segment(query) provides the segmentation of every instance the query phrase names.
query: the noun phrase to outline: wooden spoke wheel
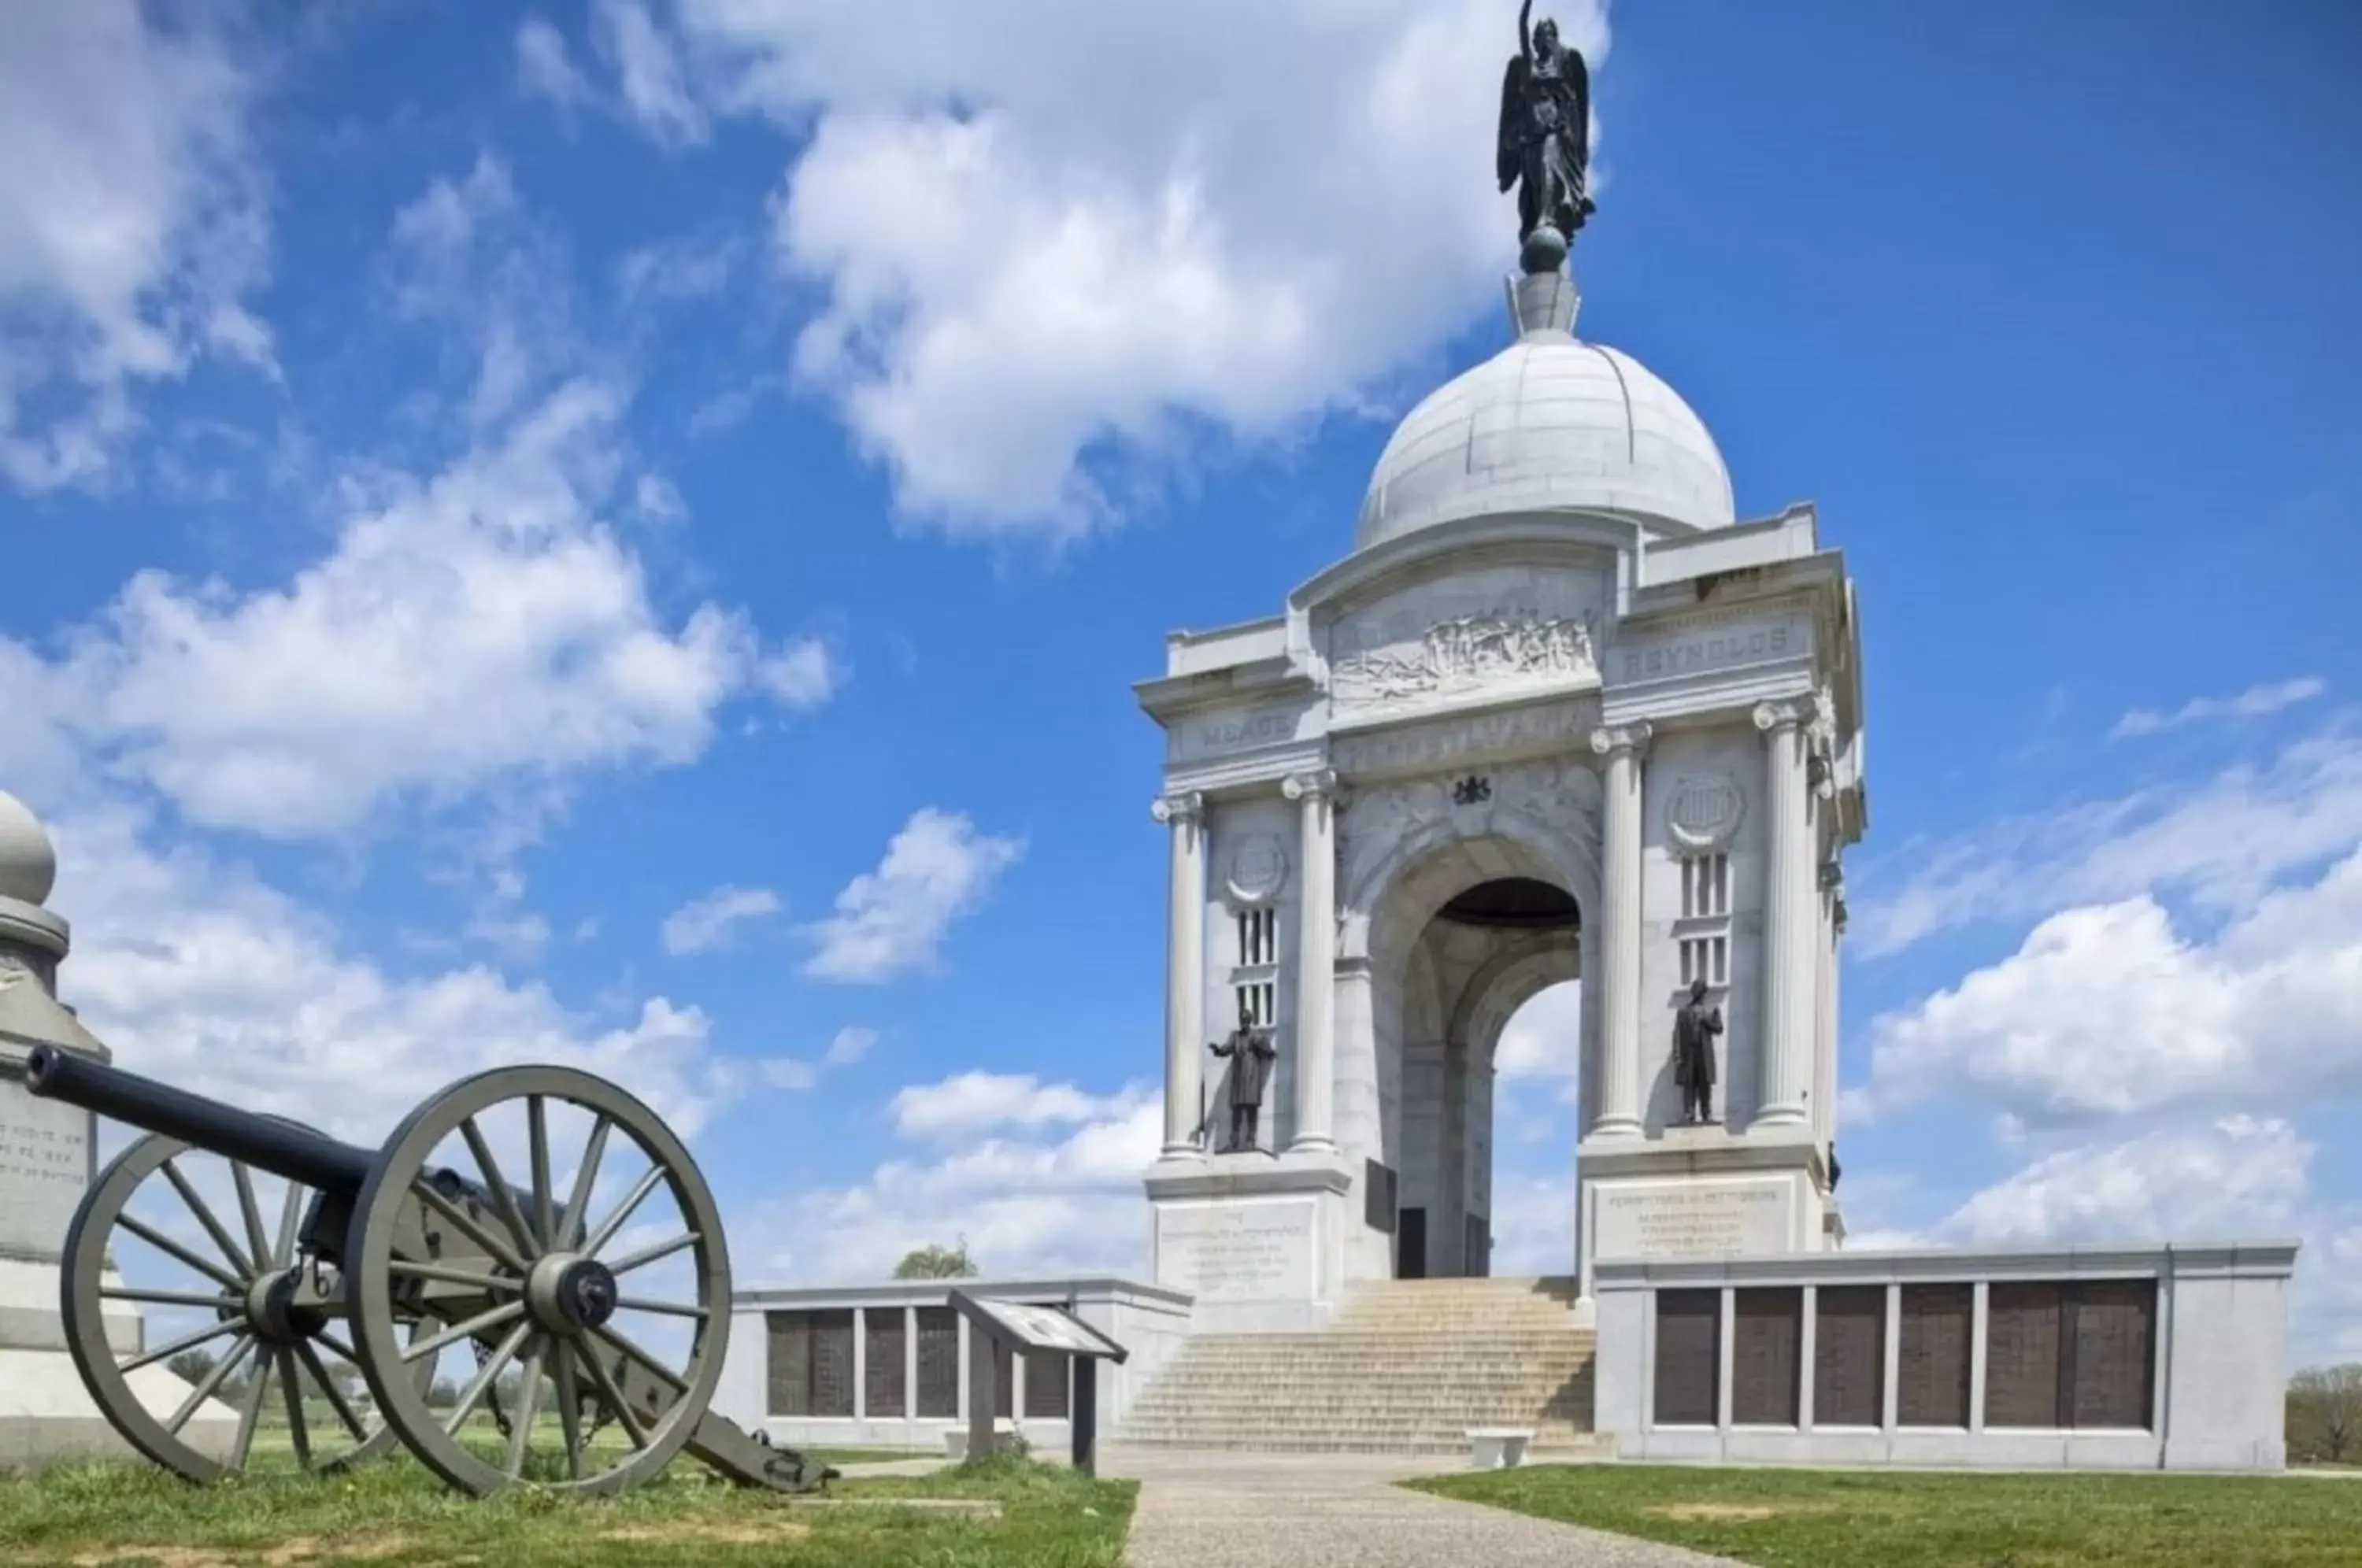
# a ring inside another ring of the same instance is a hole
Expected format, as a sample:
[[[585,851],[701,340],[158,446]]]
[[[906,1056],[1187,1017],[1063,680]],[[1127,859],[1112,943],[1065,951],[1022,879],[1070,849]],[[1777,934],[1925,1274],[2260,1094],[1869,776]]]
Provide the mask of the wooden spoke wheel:
[[[387,1452],[396,1436],[351,1384],[359,1358],[334,1314],[306,1303],[305,1279],[319,1279],[322,1265],[300,1250],[298,1229],[313,1193],[289,1182],[272,1229],[266,1226],[253,1168],[168,1138],[148,1134],[110,1162],[80,1204],[66,1240],[61,1308],[69,1350],[88,1392],[118,1432],[147,1458],[196,1484],[210,1484],[250,1468],[259,1429],[271,1427],[270,1449],[282,1435],[297,1465],[315,1473],[331,1472]],[[121,1343],[130,1309],[179,1318],[181,1329],[138,1349]],[[211,1357],[192,1386],[177,1387],[159,1375],[171,1362],[193,1351]],[[224,1442],[218,1415],[203,1419],[204,1405],[217,1399],[237,1412],[235,1432]],[[117,1278],[115,1264],[136,1254],[146,1264],[134,1278]]]
[[[458,1081],[422,1105],[390,1136],[354,1208],[347,1247],[353,1326],[362,1371],[387,1419],[414,1454],[451,1485],[479,1496],[522,1485],[587,1494],[613,1494],[653,1477],[685,1445],[711,1403],[726,1346],[730,1278],[718,1208],[686,1148],[650,1110],[622,1089],[585,1073],[546,1066],[498,1068]],[[451,1351],[458,1354],[464,1382],[448,1400],[430,1402],[420,1378],[402,1374]],[[432,1330],[403,1345],[397,1331],[409,1312],[424,1312]],[[657,1283],[665,1275],[680,1276],[670,1296]],[[594,1444],[594,1426],[618,1429]],[[553,1116],[568,1123],[552,1137]]]

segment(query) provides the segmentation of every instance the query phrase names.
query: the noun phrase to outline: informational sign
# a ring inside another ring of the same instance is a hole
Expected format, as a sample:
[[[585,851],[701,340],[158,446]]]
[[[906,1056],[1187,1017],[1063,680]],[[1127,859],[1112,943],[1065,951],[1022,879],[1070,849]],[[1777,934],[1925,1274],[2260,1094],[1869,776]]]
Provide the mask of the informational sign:
[[[1054,1352],[1079,1356],[1125,1361],[1129,1352],[1073,1316],[1058,1308],[976,1297],[954,1290],[949,1300],[957,1310],[986,1328],[994,1337],[1020,1350]]]

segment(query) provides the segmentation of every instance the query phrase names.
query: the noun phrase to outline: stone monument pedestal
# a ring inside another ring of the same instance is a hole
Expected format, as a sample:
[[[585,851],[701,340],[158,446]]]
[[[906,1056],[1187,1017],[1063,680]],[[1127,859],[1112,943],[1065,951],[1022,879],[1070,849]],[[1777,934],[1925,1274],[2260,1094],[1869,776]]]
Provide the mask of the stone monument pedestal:
[[[108,1051],[54,995],[56,971],[71,949],[68,923],[44,907],[56,872],[53,853],[41,825],[20,801],[0,790],[0,1470],[29,1471],[64,1461],[138,1458],[92,1399],[70,1354],[62,1312],[62,1256],[67,1231],[94,1172],[96,1118],[86,1110],[31,1096],[21,1082],[24,1061],[34,1047],[46,1044],[106,1061]],[[238,1415],[216,1399],[206,1401],[182,1430],[182,1441],[209,1454],[226,1455],[235,1440]],[[154,1364],[128,1375],[128,1384],[149,1410],[167,1419],[188,1398],[191,1386],[164,1365]],[[108,1339],[118,1354],[139,1354],[146,1335],[140,1315],[126,1303],[105,1316]]]
[[[1668,1127],[1655,1139],[1587,1139],[1578,1151],[1580,1298],[1592,1301],[1594,1260],[1752,1257],[1832,1248],[1821,1150],[1804,1129],[1792,1140],[1760,1132],[1736,1139],[1718,1123]]]
[[[1325,1326],[1341,1303],[1345,1240],[1362,1220],[1351,1209],[1352,1175],[1347,1160],[1336,1154],[1250,1153],[1166,1158],[1152,1167],[1145,1180],[1152,1210],[1153,1279],[1161,1286],[1189,1292],[1195,1299],[1190,1328],[1193,1333],[1307,1332]]]

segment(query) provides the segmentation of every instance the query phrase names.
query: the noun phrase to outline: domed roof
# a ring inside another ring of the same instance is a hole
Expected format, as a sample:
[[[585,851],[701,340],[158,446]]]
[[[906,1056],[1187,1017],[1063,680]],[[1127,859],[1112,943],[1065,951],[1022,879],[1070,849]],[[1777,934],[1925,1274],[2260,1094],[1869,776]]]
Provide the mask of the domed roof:
[[[57,861],[49,836],[37,817],[20,800],[0,790],[0,896],[37,906],[42,905],[54,887]]]
[[[1378,460],[1356,526],[1357,549],[1462,517],[1533,509],[1580,507],[1616,511],[1686,531],[1730,525],[1735,516],[1732,486],[1719,452],[1701,420],[1672,388],[1627,354],[1573,337],[1573,293],[1571,282],[1553,277],[1522,279],[1512,304],[1524,329],[1516,343],[1428,395],[1398,426]]]

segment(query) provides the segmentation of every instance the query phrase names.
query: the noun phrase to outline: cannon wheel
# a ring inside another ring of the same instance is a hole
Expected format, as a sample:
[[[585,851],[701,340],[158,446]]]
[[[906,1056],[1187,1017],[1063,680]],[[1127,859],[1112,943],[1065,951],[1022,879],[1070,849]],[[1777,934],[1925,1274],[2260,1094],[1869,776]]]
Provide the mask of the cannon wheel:
[[[357,1368],[359,1356],[332,1322],[270,1311],[270,1283],[298,1268],[297,1227],[312,1190],[290,1182],[274,1239],[265,1229],[248,1166],[226,1160],[238,1198],[243,1243],[204,1201],[184,1169],[193,1154],[190,1145],[160,1135],[142,1136],[111,1162],[80,1204],[67,1237],[61,1305],[68,1346],[86,1388],[116,1430],[145,1457],[196,1484],[210,1484],[248,1468],[253,1437],[272,1383],[278,1383],[297,1458],[306,1470],[324,1474],[382,1454],[396,1436],[375,1412],[356,1410],[331,1381],[322,1350]],[[106,1332],[105,1315],[116,1303],[215,1311],[215,1324],[129,1356],[119,1355]],[[176,1411],[160,1419],[131,1387],[130,1374],[193,1349],[215,1352],[215,1364]],[[182,1263],[195,1289],[158,1289],[109,1281],[109,1261],[118,1231],[135,1237]],[[253,1372],[240,1403],[237,1432],[226,1455],[218,1458],[184,1440],[188,1421],[241,1366]],[[142,1186],[159,1176],[177,1191],[179,1201],[207,1233],[215,1257],[182,1242],[127,1210]],[[304,1415],[297,1367],[302,1366],[327,1394],[337,1420],[318,1432]]]
[[[360,1364],[385,1418],[417,1458],[455,1487],[481,1496],[523,1484],[588,1496],[617,1493],[654,1477],[681,1449],[708,1408],[722,1371],[731,1284],[719,1210],[686,1147],[646,1106],[617,1087],[586,1073],[552,1066],[494,1068],[453,1084],[422,1105],[391,1134],[354,1209],[348,1246],[352,1317]],[[687,1320],[690,1343],[680,1365],[649,1352],[609,1319],[577,1322],[554,1305],[552,1283],[578,1270],[601,1275],[612,1307]],[[425,1278],[474,1288],[470,1316],[405,1349],[397,1340],[396,1303],[405,1284]],[[432,1410],[417,1381],[399,1375],[425,1351],[466,1338],[489,1347],[450,1410]],[[403,1254],[404,1212],[424,1205],[432,1224],[461,1230],[493,1260],[480,1274]],[[495,1463],[458,1436],[509,1366],[525,1374],[514,1409],[504,1412],[505,1456]],[[480,1124],[489,1111],[523,1101],[531,1141],[524,1183],[508,1180]],[[617,1132],[646,1157],[647,1167],[635,1185],[594,1224],[590,1209],[602,1162]],[[690,1303],[634,1297],[632,1271],[684,1251],[691,1254],[697,1299]],[[566,1191],[551,1164],[546,1112],[557,1102],[588,1113],[591,1126]],[[660,1188],[668,1195],[679,1220],[660,1223],[667,1240],[611,1256],[616,1236]],[[495,1215],[475,1220],[429,1177],[450,1161],[490,1196]],[[627,1442],[619,1454],[593,1451],[585,1410],[602,1412],[623,1429]],[[557,1432],[535,1421],[543,1372],[556,1389]],[[625,1397],[619,1376],[646,1390],[654,1379],[668,1390],[660,1411]]]

